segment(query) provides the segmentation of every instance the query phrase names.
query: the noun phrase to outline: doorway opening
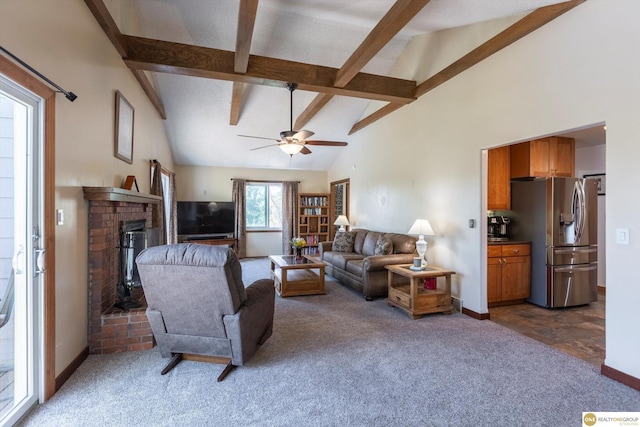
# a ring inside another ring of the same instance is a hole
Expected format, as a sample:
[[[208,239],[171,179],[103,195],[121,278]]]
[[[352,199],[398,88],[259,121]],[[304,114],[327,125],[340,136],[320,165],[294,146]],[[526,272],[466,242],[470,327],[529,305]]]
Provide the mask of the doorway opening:
[[[515,304],[513,300],[503,304],[495,302],[495,289],[492,289],[491,266],[492,258],[490,254],[498,243],[490,242],[489,235],[491,229],[489,215],[498,216],[505,216],[513,222],[515,216],[511,209],[510,204],[490,212],[489,198],[495,195],[496,189],[490,187],[496,184],[496,180],[489,177],[489,149],[482,156],[487,159],[487,163],[483,165],[485,189],[484,203],[487,208],[488,219],[483,224],[486,246],[484,257],[487,305],[490,319],[508,328],[557,348],[579,358],[598,366],[605,361],[605,274],[606,264],[605,241],[605,201],[606,193],[604,188],[606,136],[606,129],[603,122],[581,128],[559,133],[553,136],[575,139],[575,149],[571,161],[574,167],[571,176],[582,178],[599,177],[603,182],[602,191],[598,191],[597,202],[597,287],[598,291],[597,300],[589,304],[573,307],[546,309],[530,303],[525,298]],[[503,286],[508,286],[511,278],[503,276]],[[513,170],[508,162],[505,166]],[[542,267],[532,265],[531,269]],[[513,177],[508,174],[510,181]]]

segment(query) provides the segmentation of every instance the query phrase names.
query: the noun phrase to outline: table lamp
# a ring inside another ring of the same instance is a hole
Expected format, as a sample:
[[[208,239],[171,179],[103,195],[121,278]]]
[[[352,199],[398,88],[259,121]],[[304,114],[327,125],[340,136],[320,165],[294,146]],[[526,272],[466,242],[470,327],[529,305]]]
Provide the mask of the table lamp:
[[[344,215],[339,215],[334,223],[334,225],[336,225],[340,226],[338,232],[345,232],[346,230],[345,226],[346,226],[350,225],[348,220],[346,216]]]
[[[416,242],[416,250],[420,258],[421,258],[422,268],[424,268],[427,266],[427,262],[425,258],[425,255],[427,251],[427,243],[424,239],[424,235],[433,235],[435,234],[428,220],[422,219],[417,219],[411,227],[407,234],[419,235],[419,239]]]

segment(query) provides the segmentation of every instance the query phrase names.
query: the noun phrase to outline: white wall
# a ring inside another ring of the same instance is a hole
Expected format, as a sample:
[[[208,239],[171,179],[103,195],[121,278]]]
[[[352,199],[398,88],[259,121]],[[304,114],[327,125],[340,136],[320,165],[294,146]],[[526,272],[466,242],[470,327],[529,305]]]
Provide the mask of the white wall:
[[[56,339],[55,372],[57,376],[87,347],[88,297],[88,218],[87,203],[83,197],[82,186],[120,187],[126,175],[135,175],[141,192],[149,192],[150,184],[149,160],[156,159],[169,169],[173,169],[173,161],[161,119],[131,73],[126,67],[84,2],[76,0],[37,1],[31,0],[5,0],[0,3],[0,37],[3,47],[67,90],[79,96],[72,104],[60,93],[56,98],[55,144],[56,156],[56,183],[55,208],[64,210],[64,225],[56,226]],[[134,141],[134,164],[130,165],[114,157],[115,90],[120,90],[135,108]]]
[[[468,229],[467,220],[484,218],[487,201],[482,198],[483,174],[481,149],[558,133],[597,123],[607,123],[606,166],[607,175],[606,226],[607,273],[606,340],[606,365],[638,378],[640,374],[637,356],[640,352],[640,335],[636,332],[640,321],[640,311],[627,308],[640,306],[640,289],[636,270],[628,267],[637,260],[640,249],[637,213],[640,208],[640,192],[628,191],[640,151],[640,123],[638,116],[640,57],[632,54],[640,43],[640,31],[635,18],[640,15],[640,2],[629,0],[590,0],[444,84],[414,102],[355,134],[329,172],[329,180],[343,178],[346,171],[351,179],[351,214],[362,227],[405,232],[415,218],[425,217],[430,220],[437,235],[430,239],[429,256],[433,263],[456,271],[454,292],[460,294],[467,309],[486,314],[485,239],[482,227]],[[503,21],[414,38],[405,52],[408,56],[422,55],[427,61],[432,54],[442,64],[439,57],[459,45],[466,31],[470,49],[478,34],[496,32],[506,25]],[[438,70],[416,65],[415,61],[401,59],[398,75],[415,75],[419,83]],[[615,245],[614,236],[616,227],[630,228],[630,245]],[[438,38],[441,49],[428,49],[434,36]]]
[[[576,171],[576,176],[581,177],[585,175],[605,173],[605,145],[597,145],[576,149],[575,163]],[[606,194],[597,196],[598,222],[598,269],[597,282],[599,286],[606,287]]]
[[[205,201],[209,200],[232,201],[232,178],[242,178],[248,180],[271,181],[299,181],[299,192],[320,193],[329,193],[329,187],[326,172],[289,170],[203,167],[177,166],[176,173],[176,184],[178,196],[177,200],[194,201]],[[247,232],[247,257],[265,256],[282,253],[282,232]]]

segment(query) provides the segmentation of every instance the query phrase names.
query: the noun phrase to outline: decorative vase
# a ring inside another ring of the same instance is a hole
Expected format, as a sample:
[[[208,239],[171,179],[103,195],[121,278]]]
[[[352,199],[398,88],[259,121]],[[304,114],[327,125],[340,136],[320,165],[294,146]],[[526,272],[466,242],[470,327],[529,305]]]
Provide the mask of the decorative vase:
[[[295,257],[296,261],[303,261],[302,252],[300,248],[294,248]]]

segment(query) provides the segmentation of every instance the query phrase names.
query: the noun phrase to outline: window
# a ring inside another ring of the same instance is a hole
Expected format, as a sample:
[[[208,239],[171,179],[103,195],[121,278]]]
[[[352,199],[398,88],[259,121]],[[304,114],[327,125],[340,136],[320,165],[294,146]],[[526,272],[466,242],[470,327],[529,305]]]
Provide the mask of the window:
[[[282,185],[279,183],[247,183],[246,188],[246,228],[249,230],[281,230],[282,226]]]
[[[163,192],[164,205],[163,208],[164,212],[165,228],[165,233],[166,243],[171,242],[171,230],[170,226],[171,220],[171,210],[173,194],[171,190],[171,172],[164,168],[161,168],[161,180]],[[155,163],[150,162],[150,170],[151,182],[153,182],[153,176],[155,169]]]

